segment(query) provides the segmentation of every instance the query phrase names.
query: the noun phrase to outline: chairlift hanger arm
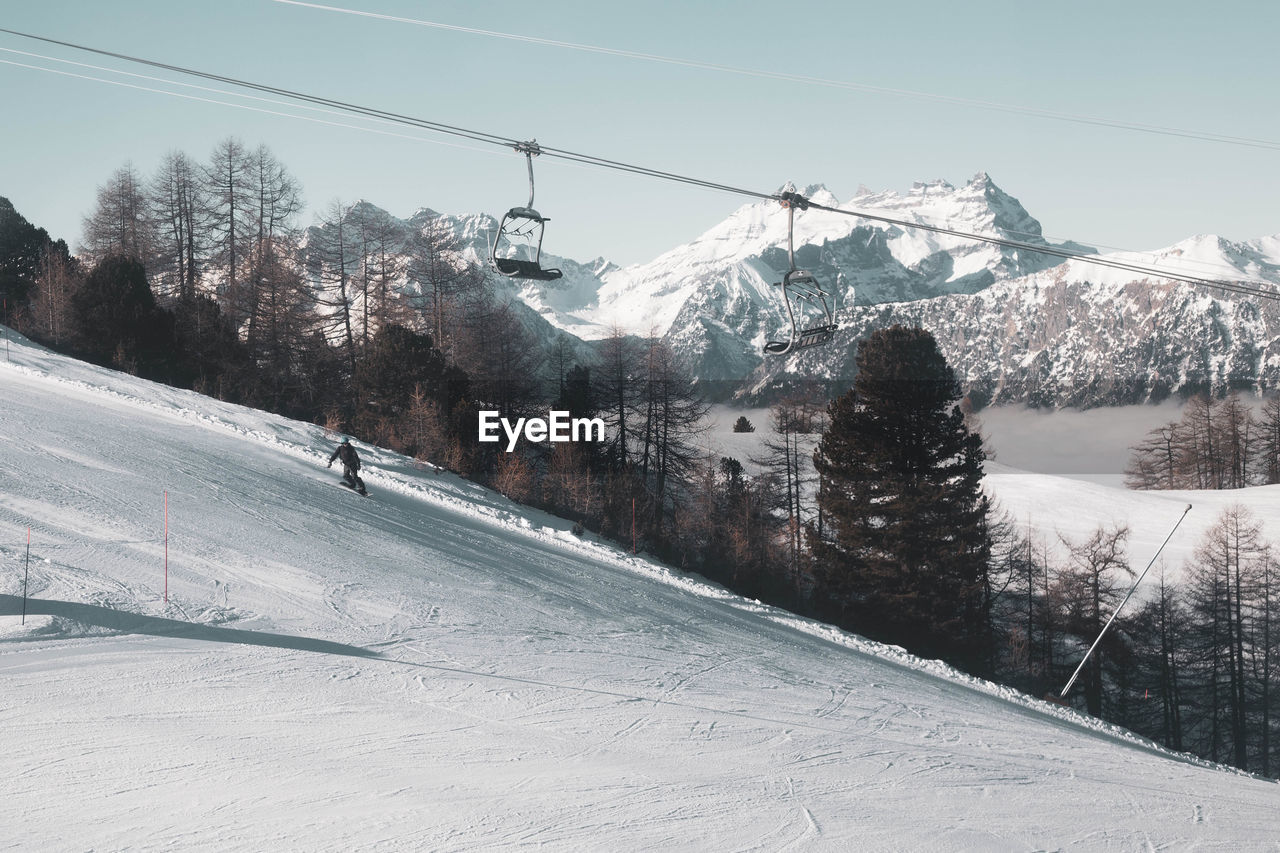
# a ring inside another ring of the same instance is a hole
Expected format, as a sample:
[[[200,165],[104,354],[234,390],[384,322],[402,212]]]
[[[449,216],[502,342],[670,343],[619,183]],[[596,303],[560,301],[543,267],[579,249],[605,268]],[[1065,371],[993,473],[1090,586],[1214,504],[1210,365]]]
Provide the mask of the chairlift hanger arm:
[[[535,188],[534,185],[534,176],[532,164],[532,158],[541,154],[542,150],[536,139],[514,144],[513,146],[514,150],[525,155],[528,169],[529,185],[529,200],[526,207],[530,210],[533,210]]]
[[[785,191],[774,197],[785,207],[790,208],[797,208],[801,210],[807,210],[810,204],[810,200],[801,194],[791,191]]]

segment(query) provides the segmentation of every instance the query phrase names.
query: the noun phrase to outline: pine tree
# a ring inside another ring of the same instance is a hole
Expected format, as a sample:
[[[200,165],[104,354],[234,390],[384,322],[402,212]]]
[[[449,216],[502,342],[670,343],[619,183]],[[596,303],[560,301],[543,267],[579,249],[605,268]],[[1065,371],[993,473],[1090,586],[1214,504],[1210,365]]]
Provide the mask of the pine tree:
[[[443,405],[450,405],[447,383],[452,377],[444,358],[428,335],[418,333],[399,325],[391,324],[379,330],[373,337],[369,346],[364,350],[356,371],[356,383],[362,396],[361,405],[383,415],[398,416],[409,409],[416,391]]]
[[[89,273],[83,286],[71,298],[71,316],[74,335],[84,355],[95,362],[136,373],[161,359],[166,345],[172,341],[172,318],[158,310],[141,262],[133,257],[118,255],[105,257]]]
[[[8,314],[11,318],[24,306],[41,273],[42,261],[50,252],[67,261],[71,260],[65,244],[60,240],[54,243],[45,229],[36,227],[19,214],[8,199],[0,197],[0,298],[5,302]]]
[[[831,615],[865,635],[980,671],[988,668],[990,651],[990,593],[987,587],[987,560],[991,549],[987,524],[988,502],[981,489],[983,450],[980,436],[968,432],[958,402],[961,398],[960,386],[929,332],[897,326],[876,332],[859,346],[855,387],[829,406],[830,423],[814,456],[820,479],[819,502],[826,522],[822,535],[809,528],[820,609],[825,602]]]

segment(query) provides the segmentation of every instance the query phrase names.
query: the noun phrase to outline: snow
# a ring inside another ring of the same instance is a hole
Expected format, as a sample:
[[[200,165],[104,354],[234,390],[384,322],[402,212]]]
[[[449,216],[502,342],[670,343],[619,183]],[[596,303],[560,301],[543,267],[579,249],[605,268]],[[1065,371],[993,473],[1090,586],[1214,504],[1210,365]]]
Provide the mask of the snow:
[[[15,338],[0,371],[0,438],[7,450],[0,476],[0,709],[6,739],[0,766],[0,822],[15,850],[213,848],[237,850],[713,849],[944,850],[1264,848],[1280,837],[1278,785],[1171,753],[1105,724],[752,601],[607,544],[573,537],[567,523],[397,456],[360,444],[372,501],[338,488],[323,464],[334,443],[314,427],[72,362]],[[28,619],[17,627],[27,526],[32,530]],[[1066,517],[1097,497],[1063,486],[1056,515]],[[164,602],[164,492],[169,493],[168,602]]]

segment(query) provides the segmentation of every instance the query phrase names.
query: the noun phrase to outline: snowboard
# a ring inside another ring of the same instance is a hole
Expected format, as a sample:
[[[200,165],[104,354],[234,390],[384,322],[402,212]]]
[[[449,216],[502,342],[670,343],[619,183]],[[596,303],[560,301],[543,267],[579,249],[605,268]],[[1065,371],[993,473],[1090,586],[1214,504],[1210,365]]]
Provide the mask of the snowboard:
[[[366,497],[371,497],[370,493],[366,490],[362,491],[355,486],[349,483],[345,481],[339,481],[339,485],[360,495]]]

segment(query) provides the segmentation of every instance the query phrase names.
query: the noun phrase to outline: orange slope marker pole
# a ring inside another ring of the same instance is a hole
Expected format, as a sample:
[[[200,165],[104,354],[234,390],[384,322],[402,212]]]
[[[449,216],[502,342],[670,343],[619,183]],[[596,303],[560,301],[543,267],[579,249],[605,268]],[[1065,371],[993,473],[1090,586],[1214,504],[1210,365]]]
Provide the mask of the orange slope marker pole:
[[[23,597],[21,625],[25,625],[25,614],[27,601],[27,597],[29,574],[29,560],[30,550],[31,528],[28,526],[27,537],[26,552],[24,574]]]
[[[164,598],[166,605],[168,602],[168,543],[169,529],[168,506],[168,493],[166,489],[164,493],[164,574]]]

